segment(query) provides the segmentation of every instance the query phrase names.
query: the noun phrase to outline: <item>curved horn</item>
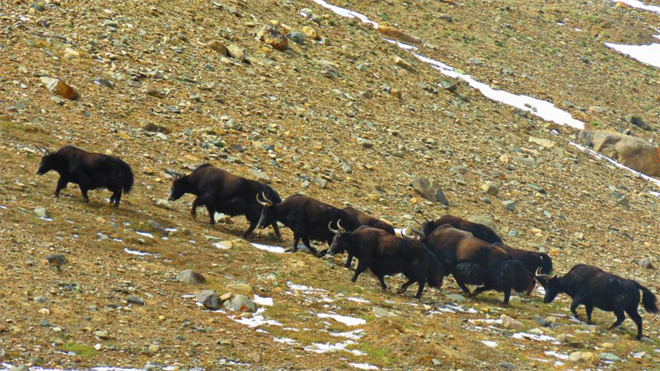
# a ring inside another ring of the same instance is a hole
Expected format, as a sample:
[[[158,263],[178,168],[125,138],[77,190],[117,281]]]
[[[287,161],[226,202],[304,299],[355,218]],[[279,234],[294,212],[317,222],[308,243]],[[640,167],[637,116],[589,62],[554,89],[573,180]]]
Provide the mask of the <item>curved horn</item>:
[[[547,274],[544,274],[541,272],[542,268],[540,267],[538,267],[535,273],[535,277],[538,278],[551,278],[551,276]]]
[[[46,148],[39,145],[35,145],[35,148],[40,151],[41,151],[44,156],[48,155],[49,153],[49,152]]]
[[[421,238],[422,238],[426,237],[425,233],[422,231],[411,226],[409,226],[410,229]]]
[[[328,224],[328,228],[331,232],[336,234],[339,230],[337,229],[332,229],[331,225],[332,221],[331,220]]]
[[[262,191],[261,196],[266,203],[268,203],[268,207],[273,206],[273,202],[269,199],[267,197],[265,194],[265,192],[263,192]]]
[[[406,228],[402,228],[400,232],[401,237],[405,238],[406,239],[411,239],[409,240],[415,239],[414,236],[406,234],[406,232],[405,234]]]
[[[256,194],[255,197],[256,200],[261,206],[268,207],[272,206],[272,204],[268,202],[260,200],[259,195],[260,197],[260,194]]]
[[[170,169],[165,169],[165,172],[170,175],[171,175],[176,178],[180,178],[184,176],[184,174],[180,173]]]
[[[347,230],[340,225],[341,218],[337,221],[337,225],[338,229],[342,234],[347,233]]]

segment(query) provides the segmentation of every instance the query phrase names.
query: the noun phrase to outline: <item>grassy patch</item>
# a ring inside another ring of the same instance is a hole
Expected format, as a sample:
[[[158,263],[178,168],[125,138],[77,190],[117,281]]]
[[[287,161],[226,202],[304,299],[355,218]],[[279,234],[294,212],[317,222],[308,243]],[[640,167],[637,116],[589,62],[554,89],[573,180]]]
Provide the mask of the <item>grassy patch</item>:
[[[91,358],[95,356],[96,350],[92,347],[87,345],[74,343],[69,342],[64,344],[59,347],[62,351],[72,352],[84,358]]]

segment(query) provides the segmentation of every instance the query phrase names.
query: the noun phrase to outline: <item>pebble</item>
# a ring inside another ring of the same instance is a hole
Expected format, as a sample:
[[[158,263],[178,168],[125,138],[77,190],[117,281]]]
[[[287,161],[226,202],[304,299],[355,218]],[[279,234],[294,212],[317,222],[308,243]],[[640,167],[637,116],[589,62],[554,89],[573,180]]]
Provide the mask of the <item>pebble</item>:
[[[503,206],[507,209],[512,211],[515,210],[516,205],[515,201],[507,200],[503,201],[502,202]]]
[[[252,312],[250,313],[256,312],[257,308],[255,303],[245,295],[234,295],[231,299],[224,302],[224,307],[230,310],[240,312]]]
[[[359,145],[360,143],[363,147],[368,148],[372,148],[374,145],[373,141],[372,141],[368,139],[358,137],[357,141],[358,141]]]
[[[18,366],[12,367],[8,370],[11,371],[30,371],[30,368],[26,365],[20,365]]]
[[[229,56],[237,60],[242,62],[245,61],[245,53],[243,49],[239,46],[235,44],[228,44],[226,47],[228,55]]]
[[[46,259],[50,265],[54,266],[55,267],[59,270],[60,268],[68,263],[68,260],[63,255],[59,254],[54,254],[47,256]]]
[[[466,301],[466,299],[463,295],[457,294],[453,294],[453,293],[451,294],[447,294],[446,297],[449,300],[456,302],[462,302]]]
[[[58,95],[64,98],[72,100],[76,100],[80,98],[79,92],[75,89],[59,79],[50,77],[43,76],[40,79],[42,83],[50,92]]]
[[[172,210],[174,206],[173,207],[173,203],[166,199],[157,199],[154,201],[154,205],[157,207],[162,208],[168,210]]]
[[[269,184],[271,183],[271,179],[268,175],[261,171],[256,169],[250,169],[248,173],[258,181],[264,183]]]
[[[548,192],[545,189],[539,186],[532,184],[528,184],[527,186],[537,192],[542,194],[546,194]]]
[[[422,176],[415,179],[411,184],[414,189],[422,196],[426,199],[433,202],[439,202],[445,205],[448,205],[448,201],[446,197],[439,184],[435,181],[431,182],[428,178]]]
[[[651,259],[646,258],[642,258],[644,259],[639,260],[638,265],[644,268],[653,270],[655,267],[650,260]]]
[[[372,308],[372,313],[377,317],[395,317],[396,315],[392,313],[381,307],[380,307],[377,306]]]
[[[621,360],[621,358],[612,353],[602,352],[604,353],[599,353],[598,356],[602,359],[607,361],[616,362]]]
[[[214,310],[218,309],[219,305],[219,300],[217,295],[214,290],[204,290],[196,293],[196,301],[201,302],[205,308],[209,309]]]
[[[481,189],[486,193],[493,196],[497,196],[499,192],[499,191],[498,187],[494,184],[490,182],[487,182],[481,186]]]
[[[222,56],[226,56],[228,55],[228,51],[224,44],[220,41],[216,40],[211,42],[208,45],[208,47]]]
[[[519,321],[518,321],[511,317],[505,314],[501,315],[500,319],[502,322],[502,326],[506,328],[514,328],[518,329],[523,327],[523,324]]]
[[[596,365],[600,362],[600,358],[596,354],[589,352],[582,352],[578,351],[570,354],[568,359],[572,362],[585,364]]]
[[[297,31],[293,31],[286,35],[289,39],[293,40],[296,44],[303,45],[305,41],[306,37],[304,33]]]
[[[198,284],[205,283],[206,281],[205,277],[200,273],[194,271],[190,269],[188,269],[183,271],[177,276],[177,280],[180,282],[188,284]]]
[[[242,284],[238,283],[240,284],[231,284],[226,287],[226,289],[236,295],[241,295],[249,297],[253,297],[254,295],[254,291],[252,287],[250,285],[246,284]]]
[[[131,295],[129,296],[128,296],[126,300],[128,304],[145,305],[145,301],[137,296]]]
[[[38,207],[34,209],[34,211],[35,215],[40,218],[47,218],[49,217],[49,213],[48,212],[45,208],[41,207]]]
[[[46,303],[48,301],[47,298],[46,298],[42,296],[36,296],[35,298],[34,296],[34,301],[41,304]]]
[[[93,333],[96,337],[97,337],[102,340],[106,340],[110,338],[108,331],[102,330],[98,330]]]

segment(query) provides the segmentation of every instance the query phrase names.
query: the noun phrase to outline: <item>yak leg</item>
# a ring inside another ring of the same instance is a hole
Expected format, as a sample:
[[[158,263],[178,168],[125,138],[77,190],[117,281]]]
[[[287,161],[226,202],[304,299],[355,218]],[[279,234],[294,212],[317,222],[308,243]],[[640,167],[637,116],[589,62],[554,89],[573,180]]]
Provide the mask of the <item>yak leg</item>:
[[[53,197],[55,198],[59,198],[60,191],[65,188],[68,184],[68,180],[64,177],[60,176],[59,180],[58,180],[55,192]]]
[[[509,288],[504,291],[505,296],[504,297],[503,305],[506,306],[508,306],[511,293],[511,289]]]
[[[462,289],[465,294],[470,295],[471,295],[471,293],[469,289],[467,287],[457,276],[452,274],[460,288]]]
[[[258,220],[256,221],[249,221],[250,223],[249,229],[245,231],[242,236],[244,238],[246,238],[253,232],[257,225],[258,221]]]
[[[490,290],[490,288],[484,285],[484,286],[478,287],[469,295],[471,296],[476,296],[481,293]]]
[[[579,320],[579,316],[576,310],[578,306],[582,304],[580,296],[576,296],[573,300],[571,304],[570,309],[575,318]]]
[[[592,323],[591,314],[592,316],[593,308],[594,308],[593,305],[589,304],[585,304],[587,319],[587,324],[591,325]]]
[[[384,281],[384,275],[382,274],[375,274],[379,281],[381,286],[382,291],[384,292],[387,290],[387,286]]]
[[[623,310],[622,309],[618,309],[614,311],[614,312],[617,317],[617,319],[609,328],[609,330],[611,330],[619,326],[625,319],[625,315]]]
[[[85,203],[89,203],[88,190],[88,188],[82,184],[79,184],[79,187]]]
[[[400,294],[401,294],[405,292],[409,286],[416,282],[416,281],[411,279],[409,280],[401,286],[401,288],[396,292]]]
[[[353,257],[354,256],[350,253],[348,253],[348,255],[346,263],[345,262],[344,267],[351,269],[350,268],[352,263]]]
[[[310,242],[309,237],[305,235],[305,236],[302,237],[303,244],[307,247],[314,256],[318,256],[318,254],[317,250],[313,247],[312,246]]]
[[[216,210],[215,205],[211,202],[207,202],[206,205],[205,205],[209,214],[210,222],[210,223],[213,227],[215,224],[215,216]]]
[[[120,199],[121,201],[122,191],[120,190],[114,193],[113,194],[110,199],[110,204],[112,204],[114,199],[114,205],[115,207],[119,207]]]
[[[275,221],[271,223],[271,225],[277,238],[277,240],[282,240],[282,238],[281,234],[277,225],[277,221]]]
[[[642,318],[639,314],[637,309],[637,305],[636,303],[628,307],[626,310],[626,312],[635,323],[637,326],[637,335],[636,337],[639,341],[642,337]]]
[[[421,296],[426,283],[425,280],[417,282],[419,285],[417,293],[415,297],[416,297],[417,300],[421,299]]]
[[[296,233],[294,231],[294,238],[293,247],[284,251],[289,252],[295,252],[299,249],[297,247],[300,240],[300,236]]]
[[[356,282],[358,277],[361,273],[367,269],[368,266],[365,261],[364,263],[361,259],[359,262],[355,272],[352,278],[351,277],[351,281],[355,283]]]

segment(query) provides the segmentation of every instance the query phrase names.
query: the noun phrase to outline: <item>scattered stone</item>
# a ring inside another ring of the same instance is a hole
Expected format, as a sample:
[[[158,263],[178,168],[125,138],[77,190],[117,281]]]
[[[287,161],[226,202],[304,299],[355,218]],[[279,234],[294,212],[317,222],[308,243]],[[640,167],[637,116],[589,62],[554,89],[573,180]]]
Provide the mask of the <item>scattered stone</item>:
[[[478,66],[483,66],[483,62],[476,58],[470,58],[469,57],[468,62]]]
[[[373,141],[364,138],[358,137],[357,142],[366,148],[372,148],[374,145]]]
[[[257,32],[257,39],[269,45],[277,50],[286,50],[288,47],[288,43],[287,38],[283,35],[272,25],[267,25]]]
[[[503,206],[507,209],[512,211],[515,210],[516,204],[516,202],[514,201],[509,200],[506,200],[502,201]]]
[[[383,308],[376,306],[377,307],[373,307],[372,310],[373,314],[377,317],[395,317],[396,315],[388,311]]]
[[[459,294],[455,294],[451,293],[446,295],[447,299],[452,301],[458,303],[466,301],[466,299],[463,295]]]
[[[145,301],[142,299],[134,295],[129,295],[126,300],[128,304],[145,305]]]
[[[34,296],[34,301],[40,304],[43,304],[47,302],[48,301],[47,298],[46,298],[42,296],[36,296],[35,298]]]
[[[271,179],[268,175],[261,171],[256,169],[250,169],[249,172],[251,176],[255,178],[255,180],[256,180],[263,183],[269,184],[271,183]]]
[[[40,80],[50,92],[58,95],[64,98],[72,100],[76,100],[80,98],[80,95],[75,89],[64,82],[56,78],[49,77],[43,76]]]
[[[490,182],[487,182],[481,186],[481,188],[484,192],[488,194],[496,197],[498,195],[499,191],[498,187],[494,184]]]
[[[45,208],[41,207],[38,207],[34,209],[34,211],[35,215],[40,218],[47,218],[49,217],[49,213],[48,212]]]
[[[93,333],[95,336],[102,340],[105,340],[110,339],[109,333],[106,331],[102,330],[98,330]]]
[[[645,123],[643,119],[640,117],[636,116],[632,116],[630,120],[631,123],[636,126],[644,130],[650,131],[654,130],[653,129],[649,124]]]
[[[204,290],[196,293],[196,301],[202,303],[204,307],[213,310],[217,310],[219,306],[219,300],[217,295],[214,290]]]
[[[288,38],[292,40],[297,44],[300,45],[304,45],[304,44],[306,37],[304,33],[298,31],[294,31],[287,34]]]
[[[607,361],[616,362],[621,360],[621,358],[612,353],[602,352],[604,353],[599,353],[598,356],[603,360]]]
[[[514,364],[503,362],[505,363],[499,363],[498,366],[505,369],[514,370],[516,368]]]
[[[553,147],[557,144],[553,141],[550,140],[539,138],[529,136],[529,142],[536,144],[544,148],[548,149]]]
[[[165,199],[156,199],[154,203],[155,206],[161,208],[169,210],[171,210],[174,208],[173,203]]]
[[[226,56],[228,55],[228,51],[224,44],[220,41],[216,40],[211,42],[208,45],[208,47],[218,53],[222,56]]]
[[[645,258],[642,259],[638,261],[638,265],[644,268],[653,270],[655,267],[650,260],[651,259]]]
[[[468,217],[468,220],[474,223],[484,224],[494,230],[496,230],[496,226],[492,218],[486,215],[472,215]]]
[[[537,165],[535,159],[530,157],[518,157],[514,156],[513,158],[512,156],[512,160],[520,164],[531,167],[536,167]]]
[[[578,351],[570,354],[569,359],[571,362],[585,364],[596,365],[600,362],[600,358],[596,354],[589,352],[582,352]]]
[[[214,244],[217,248],[224,249],[231,249],[234,245],[233,241],[229,240],[225,240],[223,241],[219,241],[214,243]]]
[[[256,312],[257,308],[255,303],[245,295],[234,295],[231,299],[224,302],[224,307],[230,310],[240,312]]]
[[[320,38],[320,36],[317,31],[313,28],[308,26],[304,26],[303,29],[303,31],[305,34],[306,35],[312,39],[317,40],[321,39]]]
[[[547,191],[543,188],[539,186],[531,184],[528,184],[528,187],[539,193],[543,194],[547,194]]]
[[[224,303],[226,301],[230,299],[234,296],[234,293],[232,292],[227,292],[219,297],[220,302]]]
[[[621,134],[606,132],[584,131],[579,134],[579,140],[587,146],[635,170],[651,176],[660,176],[660,161],[658,161],[658,147],[642,139]]]
[[[414,36],[410,35],[406,33],[401,30],[394,27],[379,25],[377,29],[382,33],[386,35],[397,39],[405,43],[416,44],[421,44],[422,40]]]
[[[519,321],[516,320],[511,317],[504,314],[500,316],[500,320],[502,321],[502,326],[506,328],[517,328],[515,329],[523,328],[523,324]]]
[[[149,353],[154,354],[159,352],[160,348],[161,347],[157,344],[151,344],[148,349]]]
[[[443,79],[444,80],[440,80],[438,83],[442,88],[451,92],[452,93],[456,92],[458,85],[453,81],[451,81]]]
[[[159,89],[158,89],[152,85],[146,84],[143,89],[146,95],[152,96],[158,98],[163,98],[167,95],[164,92]]]
[[[63,59],[66,60],[71,61],[76,59],[80,59],[81,55],[79,52],[71,48],[66,48],[64,52]]]
[[[422,196],[428,200],[434,202],[439,202],[445,205],[448,205],[448,201],[446,197],[439,184],[435,181],[431,182],[427,178],[422,176],[423,177],[419,177],[412,182],[412,187]]]
[[[617,200],[617,203],[625,207],[629,207],[630,205],[630,197],[627,195],[623,195],[622,197]]]
[[[205,277],[200,273],[194,271],[190,269],[188,269],[183,271],[177,276],[177,280],[180,282],[188,284],[192,284],[192,285],[205,283],[206,281]]]
[[[246,284],[230,284],[225,288],[234,294],[237,295],[241,295],[249,297],[253,297],[254,295],[254,291],[252,287],[250,285]]]
[[[394,61],[395,64],[409,71],[414,71],[414,67],[408,62],[398,56],[395,56]]]
[[[245,57],[245,53],[243,49],[239,46],[235,44],[228,44],[226,47],[229,56],[237,60],[242,62],[246,61]]]
[[[59,254],[53,254],[46,257],[47,262],[52,266],[57,267],[58,271],[62,268],[61,267],[67,264],[68,264],[68,260],[63,255]]]

